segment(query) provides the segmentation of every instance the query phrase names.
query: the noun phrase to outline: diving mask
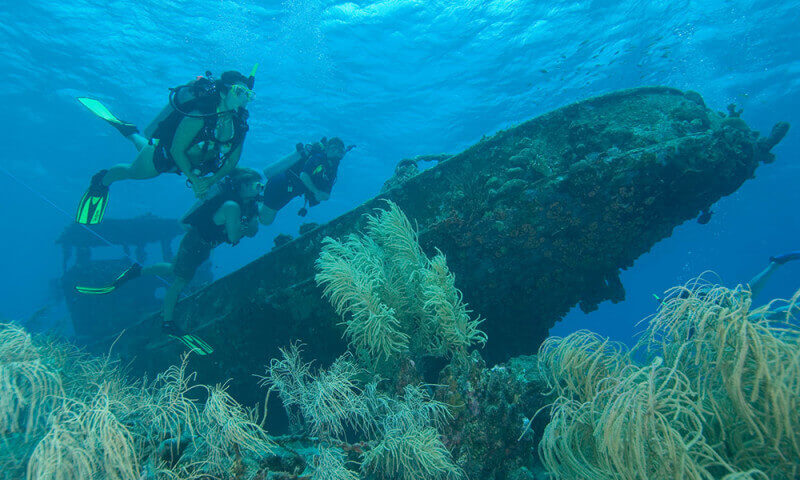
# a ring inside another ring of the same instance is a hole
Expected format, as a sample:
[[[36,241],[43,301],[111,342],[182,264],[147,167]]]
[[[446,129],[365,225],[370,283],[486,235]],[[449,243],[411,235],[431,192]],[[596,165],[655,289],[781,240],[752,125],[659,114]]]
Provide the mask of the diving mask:
[[[229,88],[232,94],[238,97],[244,97],[248,102],[253,100],[255,97],[255,92],[243,85],[239,84],[234,84]]]

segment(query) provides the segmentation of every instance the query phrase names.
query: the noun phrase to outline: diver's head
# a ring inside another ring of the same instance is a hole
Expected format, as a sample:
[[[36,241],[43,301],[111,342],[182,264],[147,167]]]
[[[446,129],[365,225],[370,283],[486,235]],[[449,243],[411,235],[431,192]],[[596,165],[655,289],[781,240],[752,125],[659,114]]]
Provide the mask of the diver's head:
[[[249,87],[249,79],[237,71],[225,71],[216,82],[216,86],[220,96],[222,106],[224,110],[237,110],[238,108],[245,107],[248,102],[254,98],[255,94]]]
[[[346,152],[345,143],[338,137],[331,137],[325,144],[325,152],[328,158],[332,160],[337,161],[341,160],[344,156]]]
[[[245,200],[249,200],[257,198],[261,193],[263,187],[261,174],[255,170],[250,168],[236,167],[229,175],[232,186],[237,190],[241,198]]]

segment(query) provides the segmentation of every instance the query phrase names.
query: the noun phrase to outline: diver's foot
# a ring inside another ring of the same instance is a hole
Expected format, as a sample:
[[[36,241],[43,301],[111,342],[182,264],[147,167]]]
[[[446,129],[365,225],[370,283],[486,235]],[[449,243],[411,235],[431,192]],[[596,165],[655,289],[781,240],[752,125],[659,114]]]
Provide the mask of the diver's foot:
[[[91,180],[89,189],[96,192],[101,193],[105,190],[107,192],[108,186],[103,183],[103,181],[108,171],[107,169],[102,169],[93,176]]]
[[[136,278],[140,277],[142,272],[142,266],[138,263],[134,263],[134,264],[117,277],[112,284],[115,288],[127,282]]]
[[[782,265],[788,262],[793,261],[800,260],[800,251],[796,251],[772,257],[769,258],[770,262],[775,263],[779,265]]]
[[[161,325],[162,331],[165,334],[177,340],[187,348],[194,353],[203,356],[212,354],[214,351],[213,347],[199,337],[185,332],[173,322],[163,321]]]
[[[161,330],[164,334],[169,335],[176,336],[180,336],[184,334],[183,330],[178,327],[176,323],[172,321],[162,321],[161,326]]]
[[[81,224],[90,225],[98,224],[102,221],[107,205],[109,187],[102,182],[109,170],[101,170],[93,176],[89,187],[80,202],[76,216],[76,222]]]
[[[139,133],[139,130],[137,126],[133,124],[125,122],[120,123],[111,121],[107,121],[110,125],[119,131],[124,137],[128,137],[135,134]]]
[[[123,136],[127,137],[139,132],[138,128],[135,125],[117,118],[103,103],[95,99],[87,97],[77,97],[77,100],[92,113],[105,121],[120,132]]]

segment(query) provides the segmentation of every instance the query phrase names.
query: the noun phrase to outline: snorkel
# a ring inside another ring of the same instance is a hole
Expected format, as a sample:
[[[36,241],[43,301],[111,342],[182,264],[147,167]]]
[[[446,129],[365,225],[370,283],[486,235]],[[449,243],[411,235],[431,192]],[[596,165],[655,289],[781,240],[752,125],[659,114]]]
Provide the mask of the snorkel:
[[[254,89],[255,77],[259,64],[255,63],[251,70],[251,71],[247,80],[247,84],[248,88],[252,90]]]

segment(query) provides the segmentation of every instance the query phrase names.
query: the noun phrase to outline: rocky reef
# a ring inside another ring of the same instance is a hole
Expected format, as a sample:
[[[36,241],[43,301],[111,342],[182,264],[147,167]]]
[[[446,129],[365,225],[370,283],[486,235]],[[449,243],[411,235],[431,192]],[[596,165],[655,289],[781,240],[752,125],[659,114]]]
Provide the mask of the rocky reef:
[[[325,339],[308,344],[307,356],[328,363],[345,349],[338,317],[314,281],[314,264],[326,236],[341,238],[364,227],[364,215],[392,200],[418,225],[420,243],[425,252],[443,251],[467,303],[486,319],[482,326],[489,339],[481,353],[490,365],[520,354],[531,354],[544,339],[549,328],[576,304],[588,312],[604,300],[619,301],[625,297],[618,273],[683,222],[694,217],[753,177],[758,165],[775,159],[769,151],[782,137],[788,126],[780,123],[768,138],[750,130],[741,118],[709,110],[699,95],[660,86],[616,92],[570,105],[498,133],[416,175],[408,175],[365,204],[286,243],[180,302],[177,312],[179,321],[215,345],[216,354],[192,361],[202,383],[213,383],[232,378],[231,392],[245,403],[261,400],[262,393],[253,390],[249,378],[269,358],[277,356],[279,348],[294,340]],[[154,317],[130,328],[114,347],[138,369],[157,371],[172,363],[179,353],[178,343],[160,339]]]

